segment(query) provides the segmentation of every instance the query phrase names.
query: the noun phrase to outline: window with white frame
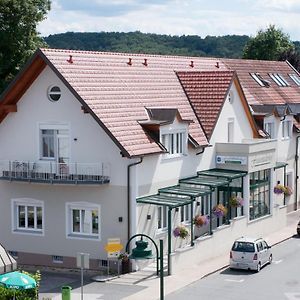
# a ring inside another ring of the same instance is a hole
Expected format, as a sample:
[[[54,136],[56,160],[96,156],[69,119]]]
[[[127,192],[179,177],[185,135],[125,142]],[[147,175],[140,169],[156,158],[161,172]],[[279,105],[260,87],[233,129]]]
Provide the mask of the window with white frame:
[[[157,209],[157,226],[158,230],[162,231],[167,229],[167,207],[165,206],[158,206]]]
[[[250,73],[251,77],[262,87],[269,87],[270,85],[269,81],[268,81],[264,79],[263,78],[259,73]]]
[[[300,86],[300,77],[295,74],[289,74],[289,77],[294,81],[297,86]]]
[[[180,210],[181,215],[180,216],[181,222],[190,223],[191,221],[191,204],[187,204],[189,205],[185,205],[181,207],[181,212]]]
[[[275,73],[269,73],[269,75],[278,86],[283,86],[281,87],[289,86],[288,82],[285,79],[281,74]]]
[[[270,138],[273,139],[275,138],[275,130],[274,123],[272,122],[265,122],[264,125],[264,130],[268,133]]]
[[[172,155],[184,154],[186,150],[187,144],[187,140],[185,131],[178,131],[180,132],[166,133],[162,133],[161,136],[161,142],[167,150],[171,156]]]
[[[44,227],[44,219],[43,215],[44,211],[43,206],[43,202],[38,200],[25,198],[20,199],[12,199],[13,225],[13,231],[16,232],[39,233],[42,234]]]
[[[100,237],[100,209],[99,205],[88,203],[69,203],[66,205],[67,209],[67,223],[68,221],[67,229],[67,233],[68,237],[94,238],[99,239]]]
[[[68,125],[60,124],[62,125],[56,124],[40,124],[39,128],[40,142],[40,158],[44,160],[53,160],[59,163],[68,163],[70,154],[69,153],[69,146],[70,142],[69,137],[69,129]]]
[[[292,125],[290,120],[286,120],[282,121],[282,138],[286,139],[291,137],[291,133]]]

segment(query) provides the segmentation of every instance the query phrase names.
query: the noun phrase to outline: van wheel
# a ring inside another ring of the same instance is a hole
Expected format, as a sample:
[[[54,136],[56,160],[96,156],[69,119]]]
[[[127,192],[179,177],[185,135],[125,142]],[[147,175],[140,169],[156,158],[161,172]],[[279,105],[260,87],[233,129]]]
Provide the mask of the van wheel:
[[[268,263],[271,264],[272,262],[272,253],[269,257]]]
[[[257,266],[256,271],[257,273],[260,272],[261,268],[261,263],[259,262]]]

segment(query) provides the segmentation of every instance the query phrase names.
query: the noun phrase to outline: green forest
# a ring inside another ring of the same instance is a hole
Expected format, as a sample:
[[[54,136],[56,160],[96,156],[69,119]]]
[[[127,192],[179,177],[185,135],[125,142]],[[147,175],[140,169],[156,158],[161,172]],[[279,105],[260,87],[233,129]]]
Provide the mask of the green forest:
[[[173,36],[169,35],[147,34],[138,31],[129,33],[109,32],[92,33],[88,32],[80,33],[69,32],[60,34],[56,34],[43,38],[50,47],[55,48],[79,50],[102,51],[141,53],[153,54],[172,55],[201,56],[221,57],[232,58],[241,58],[242,56],[244,47],[249,38],[248,36],[244,35],[208,36],[204,38],[194,35]],[[295,42],[296,49],[300,50],[300,42]]]

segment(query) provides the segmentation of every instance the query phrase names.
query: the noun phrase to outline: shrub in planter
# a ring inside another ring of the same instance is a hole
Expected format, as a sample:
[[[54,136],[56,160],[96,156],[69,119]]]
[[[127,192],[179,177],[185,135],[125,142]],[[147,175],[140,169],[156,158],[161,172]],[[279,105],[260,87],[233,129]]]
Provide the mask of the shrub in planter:
[[[173,231],[173,235],[176,237],[179,237],[183,239],[185,239],[189,234],[189,232],[187,228],[183,225],[181,225],[177,226]]]
[[[209,217],[204,215],[199,215],[199,214],[195,216],[193,222],[196,227],[201,227],[208,224],[209,222]]]
[[[282,194],[286,192],[286,187],[282,185],[278,184],[274,187],[274,193],[277,194]]]
[[[235,207],[234,208],[243,206],[244,202],[243,198],[242,198],[238,196],[232,196],[229,200],[229,204],[231,207]]]
[[[222,217],[226,215],[228,210],[227,209],[223,204],[217,204],[217,205],[213,207],[212,212],[214,215],[214,216],[218,217]]]

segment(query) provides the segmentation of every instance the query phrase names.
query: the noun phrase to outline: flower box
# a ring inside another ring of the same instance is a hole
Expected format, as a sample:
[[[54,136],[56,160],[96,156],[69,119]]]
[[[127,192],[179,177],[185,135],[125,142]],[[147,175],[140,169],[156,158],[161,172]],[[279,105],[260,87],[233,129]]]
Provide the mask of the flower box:
[[[232,196],[229,200],[229,204],[230,206],[235,208],[243,206],[244,202],[243,198],[242,198],[238,196]]]
[[[194,225],[197,227],[201,227],[208,224],[209,222],[209,217],[204,215],[199,215],[199,214],[195,216],[193,220]]]

